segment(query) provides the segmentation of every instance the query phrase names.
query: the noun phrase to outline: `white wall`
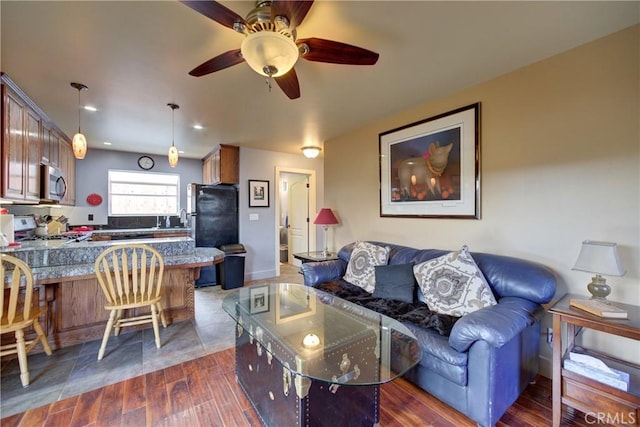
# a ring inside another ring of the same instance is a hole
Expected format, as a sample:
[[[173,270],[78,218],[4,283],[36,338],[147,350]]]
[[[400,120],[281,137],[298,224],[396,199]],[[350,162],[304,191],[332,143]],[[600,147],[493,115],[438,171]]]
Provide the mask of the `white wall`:
[[[422,248],[456,249],[467,243],[472,251],[510,255],[544,263],[557,272],[561,293],[568,291],[586,295],[591,274],[572,270],[583,240],[588,239],[618,242],[621,259],[627,270],[625,277],[609,277],[612,288],[611,300],[640,304],[640,136],[639,79],[640,26],[635,26],[450,96],[379,120],[355,132],[325,142],[325,203],[333,207],[341,218],[341,224],[334,230],[339,247],[357,239],[373,239]],[[379,187],[378,134],[408,124],[471,104],[481,102],[481,220],[380,218],[379,213]],[[586,334],[586,339],[595,345],[630,360],[640,360],[637,343]],[[541,345],[542,373],[550,372],[550,347]],[[542,328],[552,325],[548,315]]]
[[[319,207],[324,197],[324,186],[323,157],[308,159],[301,154],[298,155],[240,147],[240,183],[239,187],[240,207],[240,241],[245,247],[247,251],[245,262],[245,280],[253,280],[272,277],[276,274],[276,263],[280,261],[276,243],[280,240],[277,232],[276,209],[276,204],[279,203],[278,184],[275,174],[276,166],[288,168],[315,170],[317,180],[316,203]],[[248,182],[250,180],[266,180],[270,181],[269,208],[248,208]],[[258,220],[249,221],[249,214],[258,214]]]

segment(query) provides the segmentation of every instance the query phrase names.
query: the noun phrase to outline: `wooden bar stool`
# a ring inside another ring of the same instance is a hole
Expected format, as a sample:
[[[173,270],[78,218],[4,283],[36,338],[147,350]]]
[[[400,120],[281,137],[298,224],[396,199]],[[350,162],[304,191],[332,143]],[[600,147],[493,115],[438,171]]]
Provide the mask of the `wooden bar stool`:
[[[42,343],[46,354],[51,356],[52,352],[42,328],[38,320],[39,316],[46,312],[46,308],[40,308],[38,297],[34,298],[34,283],[32,271],[28,265],[18,258],[2,253],[0,257],[0,275],[3,285],[3,289],[0,293],[0,305],[2,309],[2,314],[0,322],[0,334],[15,333],[15,343],[0,346],[0,356],[17,354],[20,368],[20,377],[23,387],[27,387],[30,381],[27,360],[27,354],[38,342]],[[36,338],[32,340],[25,340],[24,330],[32,326],[36,334]],[[8,281],[8,287],[4,284]]]
[[[151,246],[143,244],[126,244],[111,247],[103,251],[97,258],[94,265],[96,275],[107,301],[104,308],[110,311],[110,316],[104,334],[97,360],[102,360],[112,328],[116,328],[113,335],[118,336],[122,327],[148,323],[152,323],[155,337],[156,348],[160,348],[161,344],[159,332],[158,317],[162,321],[163,328],[167,326],[161,302],[162,294],[162,282],[164,270],[164,263],[162,255]],[[149,307],[150,313],[138,315],[133,317],[122,317],[123,310],[144,308]]]

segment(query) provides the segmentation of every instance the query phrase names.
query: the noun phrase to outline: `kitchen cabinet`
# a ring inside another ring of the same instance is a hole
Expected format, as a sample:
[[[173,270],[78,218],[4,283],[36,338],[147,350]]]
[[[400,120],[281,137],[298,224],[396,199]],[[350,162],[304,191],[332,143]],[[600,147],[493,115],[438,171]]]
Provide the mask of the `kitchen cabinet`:
[[[2,123],[3,123],[1,148],[2,152],[2,198],[37,203],[40,198],[40,167],[41,119],[37,113],[32,110],[16,91],[4,84],[2,84]]]
[[[73,155],[70,140],[46,115],[6,74],[1,73],[2,127],[1,197],[21,203],[39,203],[41,194],[41,164],[49,164],[62,169],[67,185],[67,193],[61,204],[75,205],[75,159]]]
[[[220,146],[208,154],[203,160],[203,184],[239,184],[239,147],[221,144]]]
[[[57,145],[59,149],[59,167],[61,170],[66,183],[66,192],[60,203],[64,205],[68,205],[75,206],[75,157],[74,157],[71,143],[66,141],[62,138],[59,138]]]
[[[58,132],[54,127],[47,123],[43,123],[42,128],[42,163],[48,164],[59,168],[59,141],[60,137]]]

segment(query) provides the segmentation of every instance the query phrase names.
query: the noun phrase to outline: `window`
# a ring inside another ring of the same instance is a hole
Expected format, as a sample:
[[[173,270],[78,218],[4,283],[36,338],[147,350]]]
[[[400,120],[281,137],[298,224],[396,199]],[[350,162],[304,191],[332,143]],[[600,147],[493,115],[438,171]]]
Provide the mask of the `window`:
[[[108,175],[108,190],[109,216],[166,215],[178,215],[179,203],[179,175],[173,174],[109,170]]]

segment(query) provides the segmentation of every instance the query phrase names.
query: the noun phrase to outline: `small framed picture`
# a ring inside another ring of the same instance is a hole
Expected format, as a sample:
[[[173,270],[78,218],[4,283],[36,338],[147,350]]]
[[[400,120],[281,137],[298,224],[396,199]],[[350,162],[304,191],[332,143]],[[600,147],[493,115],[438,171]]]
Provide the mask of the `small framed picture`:
[[[265,312],[269,311],[269,286],[262,286],[258,287],[250,287],[250,313],[253,314]]]
[[[249,207],[269,207],[269,181],[263,180],[248,180],[249,200]]]

